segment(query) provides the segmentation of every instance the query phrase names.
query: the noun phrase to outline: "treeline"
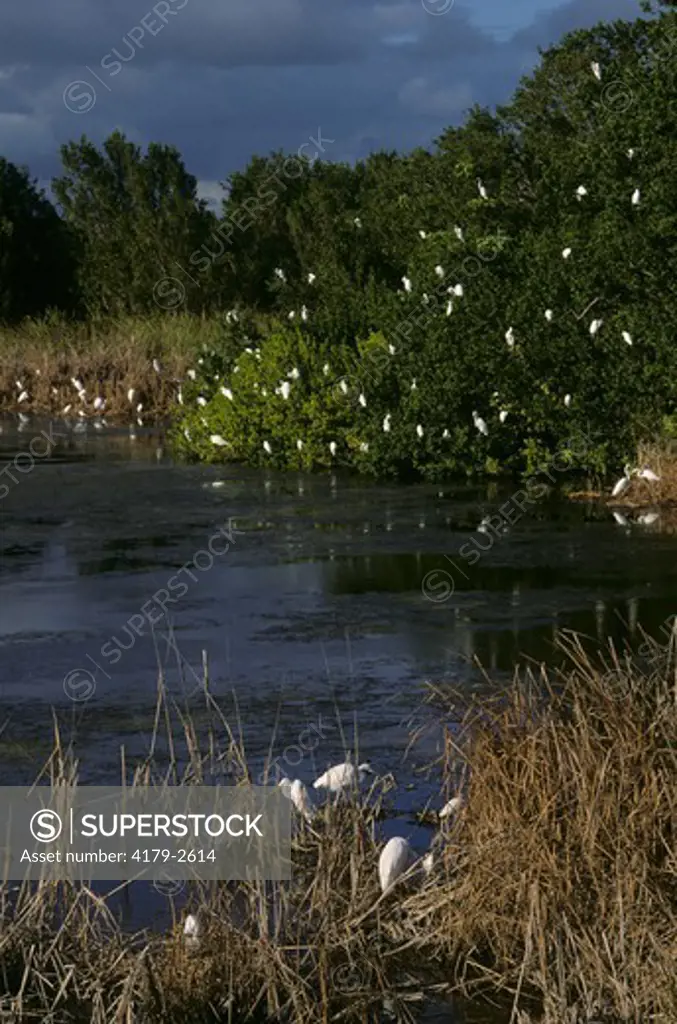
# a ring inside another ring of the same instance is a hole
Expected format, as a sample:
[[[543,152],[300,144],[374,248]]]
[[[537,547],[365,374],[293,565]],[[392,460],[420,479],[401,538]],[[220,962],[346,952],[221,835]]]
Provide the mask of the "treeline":
[[[658,427],[675,406],[675,316],[677,309],[677,15],[665,10],[661,15],[572,33],[543,55],[537,70],[521,82],[511,102],[495,111],[473,108],[462,127],[446,129],[429,151],[377,153],[353,166],[327,162],[320,147],[256,158],[228,179],[219,216],[197,197],[197,183],[174,148],[152,143],[145,153],[116,132],[99,149],[85,138],[62,147],[63,174],[52,183],[59,213],[39,194],[28,173],[0,162],[0,319],[14,321],[53,309],[88,318],[187,313],[223,318],[224,351],[213,351],[193,389],[204,400],[182,425],[183,444],[202,457],[229,457],[286,465],[349,464],[377,472],[419,471],[432,476],[461,468],[536,463],[575,436],[587,452],[581,464],[601,470]],[[243,389],[247,372],[241,358],[255,360],[249,392]],[[280,381],[296,366],[290,392]]]

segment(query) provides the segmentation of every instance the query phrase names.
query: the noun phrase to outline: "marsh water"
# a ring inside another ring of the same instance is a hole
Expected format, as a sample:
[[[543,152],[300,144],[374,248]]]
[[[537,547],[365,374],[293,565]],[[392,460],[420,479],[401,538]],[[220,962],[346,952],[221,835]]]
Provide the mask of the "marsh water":
[[[170,458],[160,430],[129,430],[5,419],[0,436],[0,465],[9,464],[0,493],[0,767],[5,785],[31,783],[53,747],[53,708],[79,759],[81,783],[118,784],[122,747],[130,764],[148,752],[160,670],[168,690],[182,700],[193,701],[206,665],[210,691],[242,740],[256,775],[268,755],[308,783],[359,742],[359,756],[397,779],[393,820],[384,823],[384,834],[404,833],[423,849],[430,839],[412,817],[416,809],[439,806],[439,786],[422,769],[440,753],[441,723],[424,701],[426,680],[470,687],[499,685],[512,675],[516,661],[553,662],[559,657],[552,643],[557,629],[576,629],[597,642],[638,638],[640,625],[654,636],[675,610],[677,543],[662,521],[618,523],[606,508],[550,499],[515,513],[510,502],[516,485],[381,485],[337,474],[307,475],[177,464]],[[311,726],[320,738],[299,760],[298,736]],[[478,526],[501,507],[512,509],[495,532]],[[411,729],[426,726],[413,754],[404,758]],[[31,444],[43,432],[60,435],[46,456],[44,442]],[[142,900],[142,916],[162,915],[162,908]]]

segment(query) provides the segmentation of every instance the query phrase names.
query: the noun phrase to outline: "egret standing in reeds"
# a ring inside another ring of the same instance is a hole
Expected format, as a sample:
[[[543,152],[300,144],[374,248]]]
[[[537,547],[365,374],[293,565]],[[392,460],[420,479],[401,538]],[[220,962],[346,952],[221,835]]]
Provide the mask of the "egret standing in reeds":
[[[624,467],[624,475],[617,481],[612,490],[611,495],[613,497],[620,497],[626,492],[630,485],[632,476],[636,472],[628,463]]]
[[[314,789],[325,789],[330,792],[340,794],[350,790],[363,782],[367,775],[375,775],[368,761],[356,766],[349,762],[345,762],[331,767],[313,783]]]
[[[399,877],[405,873],[413,863],[415,859],[415,854],[408,840],[397,835],[388,841],[381,852],[379,860],[379,877],[381,889],[383,893],[387,892]]]

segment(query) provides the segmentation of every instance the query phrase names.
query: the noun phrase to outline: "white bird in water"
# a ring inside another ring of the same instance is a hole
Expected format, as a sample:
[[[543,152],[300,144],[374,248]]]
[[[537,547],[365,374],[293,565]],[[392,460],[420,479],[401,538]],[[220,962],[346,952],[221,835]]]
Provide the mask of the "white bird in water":
[[[184,925],[183,933],[185,942],[188,947],[194,948],[199,945],[199,938],[200,930],[197,915],[189,914],[186,918]]]
[[[595,61],[591,62],[591,67],[593,74],[598,81],[600,81],[602,76],[601,73],[601,68],[599,63]]]
[[[482,434],[486,436],[488,435],[488,429],[485,421],[479,415],[477,411],[473,411],[472,416],[474,425],[478,431]]]
[[[477,178],[477,186],[479,194],[482,199],[488,199],[488,194],[486,189],[483,183],[480,178]]]
[[[633,340],[631,334],[627,331],[623,330],[622,335],[623,339],[628,345],[633,346]]]
[[[598,332],[603,324],[603,320],[599,319],[594,319],[591,323],[589,328],[589,332],[591,336],[595,336]]]
[[[370,764],[366,762],[356,766],[349,762],[344,762],[331,767],[313,783],[314,789],[325,789],[334,793],[341,793],[354,788],[365,779],[367,775],[374,774]]]
[[[629,526],[628,519],[623,514],[619,512],[614,510],[612,513],[614,519],[617,525],[626,527]]]
[[[549,308],[545,310],[545,317],[548,322],[552,322],[553,316],[553,310]]]
[[[301,309],[301,318],[303,321],[307,321],[308,317],[308,312],[307,308],[304,303]]]
[[[267,454],[272,454],[272,449],[270,444],[266,439],[263,443],[263,447]]]
[[[641,513],[637,518],[638,524],[643,525],[651,525],[657,521],[660,517],[658,512],[651,511],[646,513]]]
[[[220,447],[227,446],[228,443],[221,435],[215,434],[210,436],[210,442],[214,445]]]
[[[626,464],[624,468],[624,475],[617,481],[612,490],[611,495],[613,497],[618,497],[626,492],[630,485],[633,471],[630,465]]]
[[[402,837],[397,836],[392,838],[387,842],[380,855],[379,862],[379,877],[382,893],[388,891],[399,877],[405,873],[413,863],[415,859],[414,851],[408,841]]]
[[[640,204],[641,195],[639,187],[633,191],[631,198],[631,203],[634,207]]]
[[[511,325],[505,333],[505,339],[507,343],[509,348],[513,348],[515,343],[514,330]]]
[[[438,817],[443,820],[458,812],[463,806],[463,799],[459,795],[449,800],[440,811]]]
[[[424,434],[424,430],[421,424],[418,424],[416,428],[416,432],[419,439],[423,438]]]
[[[562,251],[562,256],[564,259],[568,259],[571,254],[572,250],[570,247],[565,247]]]
[[[412,287],[411,281],[408,277],[404,276],[402,278],[402,282],[404,289],[407,293],[411,293]]]

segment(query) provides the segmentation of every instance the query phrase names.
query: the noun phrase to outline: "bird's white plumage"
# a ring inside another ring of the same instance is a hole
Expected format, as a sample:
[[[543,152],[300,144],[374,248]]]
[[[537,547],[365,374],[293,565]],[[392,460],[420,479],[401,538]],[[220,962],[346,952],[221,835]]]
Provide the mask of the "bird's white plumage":
[[[333,792],[341,792],[354,787],[358,782],[362,782],[366,774],[374,774],[368,762],[356,766],[349,762],[345,762],[331,767],[313,783],[314,788],[319,789],[323,788]]]
[[[183,932],[186,945],[195,948],[199,943],[200,928],[198,920],[196,915],[190,914],[186,917]]]
[[[659,482],[660,478],[657,474],[648,467],[644,467],[636,473],[638,478],[651,482]]]
[[[402,837],[397,836],[390,839],[382,850],[379,860],[379,878],[382,892],[386,892],[394,883],[412,864],[415,858],[414,852],[408,841]]]
[[[300,779],[295,779],[290,786],[289,797],[296,810],[303,816],[306,821],[310,822],[313,818],[315,811],[305,784]]]
[[[458,812],[462,808],[463,804],[462,797],[457,796],[450,799],[439,812],[439,818],[443,820]]]

